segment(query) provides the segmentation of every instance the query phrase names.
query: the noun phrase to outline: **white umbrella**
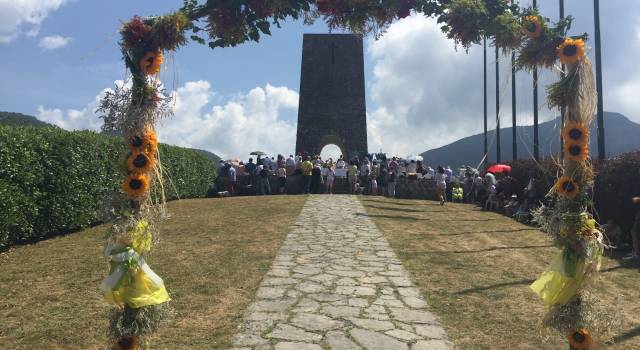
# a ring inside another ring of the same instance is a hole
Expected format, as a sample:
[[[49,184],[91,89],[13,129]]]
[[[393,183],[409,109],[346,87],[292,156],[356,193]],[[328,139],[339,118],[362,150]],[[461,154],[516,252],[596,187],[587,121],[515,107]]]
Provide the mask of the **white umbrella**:
[[[411,155],[406,158],[407,161],[415,160],[413,161],[423,161],[423,157],[418,155]]]

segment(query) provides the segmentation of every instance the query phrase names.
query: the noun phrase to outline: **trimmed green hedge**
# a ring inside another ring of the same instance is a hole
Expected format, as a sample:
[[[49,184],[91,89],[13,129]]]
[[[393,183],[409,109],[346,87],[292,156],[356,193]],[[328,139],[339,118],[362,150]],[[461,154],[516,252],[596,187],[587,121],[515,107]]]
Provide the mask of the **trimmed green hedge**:
[[[16,243],[34,240],[83,228],[99,222],[101,211],[114,190],[119,191],[122,179],[121,160],[126,151],[126,146],[120,137],[103,135],[88,131],[69,132],[55,127],[40,128],[0,125],[0,249]],[[194,150],[161,144],[159,148],[160,157],[165,169],[165,190],[168,199],[204,197],[215,176],[215,163]]]

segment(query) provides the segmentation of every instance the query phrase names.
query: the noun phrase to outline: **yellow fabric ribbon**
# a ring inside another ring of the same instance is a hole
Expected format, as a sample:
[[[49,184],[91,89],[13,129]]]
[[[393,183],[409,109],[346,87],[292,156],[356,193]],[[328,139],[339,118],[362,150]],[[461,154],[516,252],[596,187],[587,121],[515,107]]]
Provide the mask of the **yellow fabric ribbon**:
[[[555,258],[549,267],[537,280],[533,282],[530,287],[544,302],[546,306],[564,305],[569,302],[576,293],[584,280],[586,269],[585,260],[580,258],[575,261],[575,267],[571,266],[568,270],[565,264],[567,261],[564,251]],[[567,273],[567,270],[571,271],[573,276]]]
[[[104,294],[106,300],[113,302],[120,306],[126,305],[132,308],[138,308],[146,306],[160,304],[170,300],[162,279],[148,266],[143,257],[131,248],[120,244],[110,244],[104,252],[111,259],[112,267],[110,274],[103,281],[100,287]]]

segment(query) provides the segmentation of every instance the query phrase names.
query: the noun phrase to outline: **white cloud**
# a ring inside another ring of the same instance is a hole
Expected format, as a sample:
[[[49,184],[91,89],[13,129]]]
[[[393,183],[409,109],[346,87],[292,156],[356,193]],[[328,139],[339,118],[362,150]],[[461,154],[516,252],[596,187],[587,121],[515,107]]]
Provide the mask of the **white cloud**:
[[[481,124],[474,121],[482,109],[481,87],[481,53],[473,48],[468,54],[462,50],[456,51],[453,43],[444,36],[435,20],[415,14],[393,24],[385,35],[377,41],[370,41],[367,50],[373,62],[373,76],[369,88],[375,109],[369,111],[368,120],[368,133],[370,149],[377,151],[381,149],[385,152],[402,156],[414,153],[419,153],[429,148],[445,144],[480,130]]]
[[[281,114],[287,110],[298,110],[298,93],[285,87],[275,87],[268,84],[264,87],[257,87],[226,102],[206,109],[214,93],[208,81],[197,81],[188,83],[176,90],[175,116],[160,123],[158,136],[165,142],[182,146],[206,149],[225,157],[237,157],[243,159],[252,151],[259,150],[272,154],[291,152],[295,143],[296,127],[295,122],[284,120]]]
[[[41,38],[39,43],[39,47],[45,50],[53,50],[61,48],[66,46],[74,39],[70,37],[63,37],[59,35],[53,36],[48,36]]]
[[[208,81],[192,81],[185,84],[175,91],[174,117],[161,121],[158,126],[159,139],[163,142],[180,146],[204,149],[228,158],[235,157],[243,159],[252,151],[261,150],[269,154],[290,153],[295,145],[296,123],[282,118],[283,113],[298,110],[298,93],[285,87],[275,87],[268,84],[264,87],[257,87],[245,94],[241,94],[221,104],[211,105],[211,99],[215,94]],[[98,105],[101,98],[108,89],[104,89],[94,100],[81,110],[70,109],[64,110],[39,107],[37,117],[41,120],[54,124],[68,130],[88,129],[99,130],[102,122],[95,113],[95,109]],[[117,81],[116,85],[121,85],[123,81]]]
[[[38,108],[37,118],[43,121],[60,127],[67,130],[81,130],[85,129],[99,131],[103,121],[95,114],[95,110],[98,106],[101,99],[109,89],[105,89],[92,101],[84,108],[80,110],[74,109],[69,109],[63,110],[58,108],[50,109],[40,106]]]
[[[40,25],[49,14],[57,9],[64,4],[65,0],[0,0],[0,43],[8,43],[16,39],[22,34],[29,36],[36,36],[40,30]]]

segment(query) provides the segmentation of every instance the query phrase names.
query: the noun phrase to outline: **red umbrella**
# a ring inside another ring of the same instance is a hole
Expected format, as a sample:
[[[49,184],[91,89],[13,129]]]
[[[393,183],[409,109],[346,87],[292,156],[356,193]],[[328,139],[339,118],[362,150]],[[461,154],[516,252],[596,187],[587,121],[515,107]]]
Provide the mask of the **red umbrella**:
[[[506,173],[510,173],[512,169],[512,167],[508,165],[502,164],[496,164],[491,166],[485,171],[490,172],[496,174],[506,172]]]

